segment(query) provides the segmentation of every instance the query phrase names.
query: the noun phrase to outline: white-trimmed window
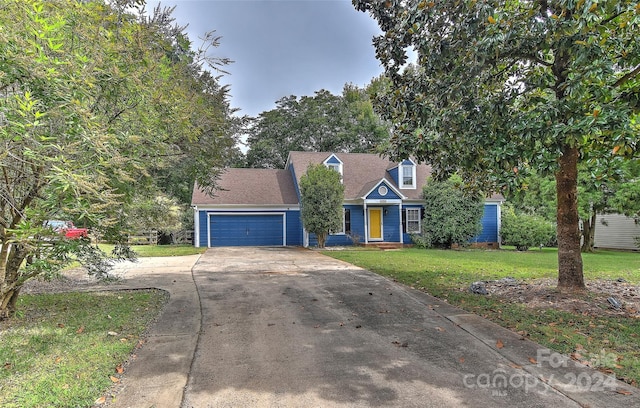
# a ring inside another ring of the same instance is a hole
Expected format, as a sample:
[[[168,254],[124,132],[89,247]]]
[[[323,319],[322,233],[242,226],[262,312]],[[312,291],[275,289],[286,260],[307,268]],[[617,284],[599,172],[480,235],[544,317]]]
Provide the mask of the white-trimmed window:
[[[401,176],[400,185],[400,189],[416,189],[416,169],[415,165],[400,165],[400,178]]]
[[[335,155],[331,155],[327,160],[325,160],[323,164],[328,168],[333,170],[339,173],[340,174],[340,178],[341,184],[343,181],[343,164]]]
[[[339,234],[347,234],[351,232],[351,224],[350,209],[346,208],[343,208],[342,230],[338,231],[330,231],[330,234],[334,235]]]
[[[421,212],[419,208],[409,208],[405,210],[406,212],[406,233],[421,233],[421,221],[420,216]]]

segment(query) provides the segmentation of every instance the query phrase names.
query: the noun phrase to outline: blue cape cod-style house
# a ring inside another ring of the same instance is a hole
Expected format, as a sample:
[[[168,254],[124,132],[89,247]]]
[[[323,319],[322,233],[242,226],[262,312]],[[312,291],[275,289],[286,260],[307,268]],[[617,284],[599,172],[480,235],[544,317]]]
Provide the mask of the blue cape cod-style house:
[[[290,152],[285,169],[247,169],[229,168],[224,171],[218,183],[219,188],[214,197],[206,195],[196,185],[192,199],[192,207],[195,212],[194,245],[200,247],[237,246],[316,246],[316,236],[304,230],[300,217],[300,199],[299,180],[310,164],[322,163],[340,173],[345,188],[344,211],[342,230],[333,232],[327,239],[326,246],[379,243],[411,244],[410,233],[417,233],[421,231],[423,201],[420,193],[430,173],[430,166],[407,160],[400,163],[395,163],[374,154],[315,152]],[[485,201],[482,233],[472,242],[491,247],[498,247],[501,197],[493,197]]]

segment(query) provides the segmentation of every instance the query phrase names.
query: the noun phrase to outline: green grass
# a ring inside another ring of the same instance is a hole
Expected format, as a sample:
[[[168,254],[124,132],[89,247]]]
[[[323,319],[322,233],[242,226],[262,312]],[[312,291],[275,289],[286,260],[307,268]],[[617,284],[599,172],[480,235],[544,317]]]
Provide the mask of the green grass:
[[[0,323],[0,407],[88,407],[112,385],[111,375],[117,378],[116,367],[125,361],[138,344],[145,329],[155,317],[166,300],[166,293],[159,291],[122,291],[116,292],[23,295],[19,298],[16,317]]]
[[[130,247],[137,253],[139,257],[157,257],[180,256],[201,254],[205,252],[207,248],[197,247],[190,245],[131,245]],[[111,253],[114,246],[107,244],[99,244],[99,247],[106,253]]]
[[[612,369],[618,377],[635,384],[640,384],[640,319],[617,317],[596,317],[550,309],[533,309],[495,297],[473,295],[466,290],[473,281],[492,280],[508,277],[524,280],[547,278],[557,279],[557,249],[533,250],[526,252],[503,250],[499,251],[467,250],[458,251],[428,250],[413,248],[394,251],[364,250],[356,248],[352,250],[336,251],[324,251],[326,255],[346,261],[395,280],[404,284],[427,292],[465,310],[478,314],[505,327],[520,333],[545,346],[562,353],[571,353],[578,350],[583,357],[603,369]],[[585,279],[613,279],[622,278],[634,284],[640,284],[640,253],[601,251],[583,255]],[[581,296],[589,297],[588,293]]]

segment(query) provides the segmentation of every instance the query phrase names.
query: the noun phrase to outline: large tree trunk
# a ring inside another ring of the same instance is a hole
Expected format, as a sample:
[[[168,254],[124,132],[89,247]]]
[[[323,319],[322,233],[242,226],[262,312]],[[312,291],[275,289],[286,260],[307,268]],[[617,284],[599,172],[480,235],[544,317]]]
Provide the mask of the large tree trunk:
[[[328,233],[316,233],[316,235],[318,243],[318,248],[325,248],[325,245]]]
[[[594,209],[590,215],[589,219],[582,220],[582,245],[581,252],[594,252],[594,247],[595,231],[596,213]]]
[[[578,176],[577,163],[579,154],[577,148],[566,146],[559,160],[559,169],[556,175],[557,209],[558,266],[558,288],[568,290],[585,290],[581,252],[579,220],[577,198],[577,184]]]

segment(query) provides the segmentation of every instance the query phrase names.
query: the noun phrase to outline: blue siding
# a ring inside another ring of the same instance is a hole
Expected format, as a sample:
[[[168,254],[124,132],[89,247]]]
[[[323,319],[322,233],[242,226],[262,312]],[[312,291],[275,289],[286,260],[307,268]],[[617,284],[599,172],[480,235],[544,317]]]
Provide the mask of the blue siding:
[[[368,199],[372,199],[376,200],[380,199],[382,200],[386,199],[387,200],[400,199],[400,198],[391,188],[388,184],[383,182],[384,183],[381,183],[377,186],[373,190],[366,198]],[[381,186],[383,185],[388,189],[388,193],[384,196],[380,195],[378,191],[379,187]]]
[[[498,205],[494,204],[485,204],[483,216],[481,221],[482,223],[482,231],[480,235],[472,240],[472,242],[498,242]]]
[[[383,238],[385,242],[400,242],[400,234],[402,233],[401,224],[401,220],[397,204],[392,206],[383,206]],[[388,214],[384,214],[385,211]]]
[[[288,246],[303,246],[303,232],[302,223],[300,217],[300,211],[296,210],[294,211],[286,211],[286,232],[287,230],[286,242]]]
[[[335,235],[329,235],[325,244],[327,246],[344,246],[353,245],[353,243],[349,236],[345,234],[337,234]],[[310,234],[310,246],[317,246],[317,240],[315,234]]]
[[[399,170],[398,167],[395,167],[389,170],[388,171],[391,177],[398,186],[400,185],[398,174]]]
[[[353,237],[357,237],[359,243],[365,243],[365,219],[363,206],[353,205],[346,205],[343,207],[351,210],[351,236],[344,234],[329,235],[327,239],[326,246],[334,246],[353,245]],[[383,238],[384,242],[400,242],[400,236],[402,229],[400,216],[397,205],[383,206],[372,206],[370,207],[379,207],[383,209]],[[317,239],[315,234],[309,234],[309,246],[317,246]],[[385,209],[388,214],[384,214]]]
[[[351,227],[351,235],[353,239],[357,239],[358,242],[363,243],[365,230],[364,225],[364,211],[362,206],[358,205],[345,205],[344,208],[350,209]],[[353,242],[350,238],[349,242],[350,244]]]
[[[196,238],[200,246],[205,247],[209,244],[209,233],[212,233],[211,246],[227,246],[282,245],[282,213],[286,213],[286,245],[295,246],[303,246],[303,228],[299,210],[278,211],[273,214],[258,215],[249,213],[245,215],[233,215],[227,214],[223,211],[203,211],[198,211],[199,227],[199,233]],[[351,236],[344,234],[329,235],[327,242],[327,246],[353,245],[352,237],[357,237],[360,243],[365,242],[365,220],[363,206],[359,205],[344,205],[350,210],[351,228]],[[400,242],[401,233],[405,244],[411,244],[410,235],[402,232],[403,227],[401,216],[396,205],[380,206],[388,212],[383,217],[383,238],[385,242]],[[471,240],[471,242],[498,242],[499,224],[499,205],[491,203],[485,204],[482,222],[483,229],[479,236]],[[317,241],[315,235],[310,233],[309,240],[309,246],[317,246]],[[420,204],[403,206],[403,211],[407,208],[421,208]],[[249,235],[246,234],[249,227]],[[211,214],[211,225],[209,215]]]
[[[499,217],[499,205],[491,203],[493,204],[485,204],[483,216],[481,220],[482,226],[482,232],[477,236],[469,241],[473,243],[498,243],[499,223],[498,225]],[[404,233],[403,237],[405,245],[412,243],[410,234]],[[410,208],[422,208],[419,206],[404,206],[403,209]]]
[[[298,200],[298,203],[302,202],[301,201],[301,195],[298,183],[296,176],[294,167],[290,165],[289,169],[291,174]]]
[[[363,207],[356,205],[344,205],[344,208],[350,210],[351,227],[351,236],[344,234],[329,235],[327,239],[326,246],[336,246],[353,245],[353,238],[358,238],[358,243],[364,243],[364,222]],[[309,236],[309,246],[317,246],[317,239],[315,235],[310,233]]]
[[[199,234],[196,238],[200,241],[198,241],[200,247],[208,247],[208,233],[209,229],[207,211],[198,211],[199,227]]]

